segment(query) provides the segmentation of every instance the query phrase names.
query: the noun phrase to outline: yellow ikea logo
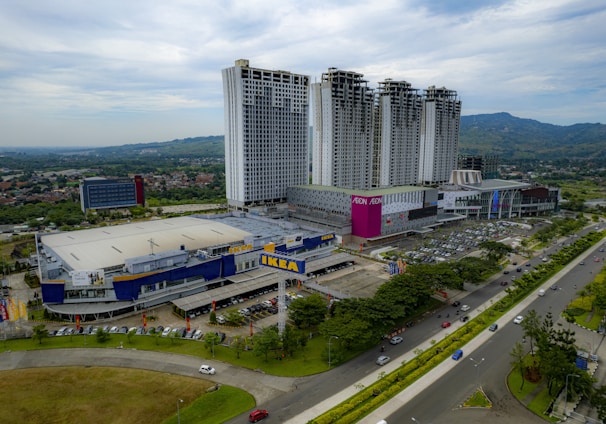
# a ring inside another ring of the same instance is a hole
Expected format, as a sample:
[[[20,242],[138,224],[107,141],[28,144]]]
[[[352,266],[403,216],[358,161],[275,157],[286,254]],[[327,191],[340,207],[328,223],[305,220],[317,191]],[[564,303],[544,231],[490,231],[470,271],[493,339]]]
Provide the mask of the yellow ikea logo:
[[[302,261],[278,257],[265,254],[261,254],[260,259],[261,265],[279,269],[292,272],[299,273],[304,273],[304,262]]]
[[[321,240],[323,240],[321,241],[333,239],[335,237],[334,234],[327,234],[329,235],[325,235],[321,236]]]

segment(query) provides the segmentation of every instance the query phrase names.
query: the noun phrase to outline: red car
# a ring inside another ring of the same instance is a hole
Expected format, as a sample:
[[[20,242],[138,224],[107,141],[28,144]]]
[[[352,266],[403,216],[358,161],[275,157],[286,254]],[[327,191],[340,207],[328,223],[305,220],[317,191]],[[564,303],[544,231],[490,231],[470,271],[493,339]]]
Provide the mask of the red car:
[[[451,323],[447,321],[446,321],[444,322],[443,322],[441,326],[443,327],[441,328],[446,328],[451,326]]]
[[[265,418],[269,415],[267,410],[262,409],[258,409],[253,411],[249,414],[249,422],[254,423]]]

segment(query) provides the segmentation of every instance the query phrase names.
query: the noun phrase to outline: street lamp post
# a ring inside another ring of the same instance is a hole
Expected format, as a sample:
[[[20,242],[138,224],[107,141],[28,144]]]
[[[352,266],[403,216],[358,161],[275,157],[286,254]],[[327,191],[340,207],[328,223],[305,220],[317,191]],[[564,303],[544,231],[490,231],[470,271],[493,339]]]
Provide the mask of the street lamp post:
[[[177,412],[178,424],[180,424],[180,403],[183,403],[183,401],[182,399],[178,399],[177,402]]]
[[[336,336],[329,336],[328,345],[328,363],[329,369],[331,366],[331,341],[333,338],[337,339],[340,337]]]
[[[565,394],[564,414],[565,417],[569,416],[568,415],[567,406],[568,386],[568,378],[571,377],[580,377],[579,375],[575,374],[568,374],[566,375]]]
[[[486,359],[482,357],[480,361],[477,361],[471,357],[469,358],[474,364],[475,369],[476,367],[476,378],[478,382],[478,385],[481,386],[479,380],[479,365]]]

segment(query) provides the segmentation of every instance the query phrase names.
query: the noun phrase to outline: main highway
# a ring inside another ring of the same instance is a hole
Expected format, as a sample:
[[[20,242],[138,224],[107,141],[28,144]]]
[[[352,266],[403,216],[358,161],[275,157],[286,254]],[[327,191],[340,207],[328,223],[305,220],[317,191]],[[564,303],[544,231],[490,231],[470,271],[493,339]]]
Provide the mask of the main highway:
[[[540,423],[544,421],[530,412],[515,400],[506,385],[506,378],[511,368],[512,358],[509,353],[516,342],[521,342],[523,337],[523,329],[509,320],[494,333],[485,332],[490,336],[473,353],[468,353],[458,362],[453,362],[451,369],[434,382],[425,390],[385,418],[390,423],[416,422],[421,423],[477,424],[489,422],[495,424]],[[575,260],[565,268],[566,272],[548,283],[557,285],[557,290],[546,290],[545,296],[531,295],[530,301],[520,314],[524,315],[533,308],[542,318],[550,311],[556,323],[560,314],[575,296],[575,293],[592,280],[602,267],[602,261],[596,263],[593,258],[598,252],[599,244],[581,257]],[[462,404],[474,391],[480,385],[493,403],[493,409],[483,409],[461,408]],[[602,341],[602,336],[591,334],[597,344]],[[570,325],[560,318],[564,326]],[[579,265],[583,260],[585,265]]]

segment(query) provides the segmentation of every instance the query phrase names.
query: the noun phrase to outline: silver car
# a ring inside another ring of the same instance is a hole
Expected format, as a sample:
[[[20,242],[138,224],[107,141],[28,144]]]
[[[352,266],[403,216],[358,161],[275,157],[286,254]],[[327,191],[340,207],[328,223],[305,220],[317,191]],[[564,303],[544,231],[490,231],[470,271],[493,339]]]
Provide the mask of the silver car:
[[[382,355],[378,357],[376,361],[376,364],[381,366],[386,364],[390,361],[390,357],[383,355]]]

